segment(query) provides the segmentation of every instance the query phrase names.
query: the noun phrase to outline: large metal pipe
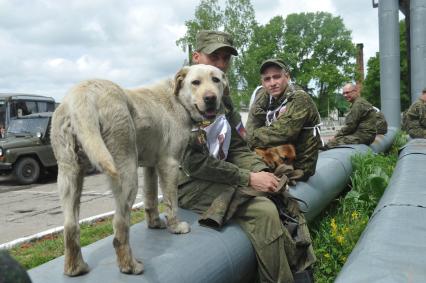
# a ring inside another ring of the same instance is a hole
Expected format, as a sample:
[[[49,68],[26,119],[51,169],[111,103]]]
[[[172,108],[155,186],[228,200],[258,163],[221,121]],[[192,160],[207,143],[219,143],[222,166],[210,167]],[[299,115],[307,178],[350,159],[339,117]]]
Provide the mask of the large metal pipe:
[[[198,217],[195,213],[180,209],[180,217],[191,223],[192,232],[184,235],[173,235],[163,230],[147,229],[144,222],[132,226],[130,237],[134,255],[143,260],[146,270],[143,275],[138,276],[121,274],[116,265],[115,253],[112,244],[112,236],[83,248],[82,252],[91,269],[90,273],[78,278],[69,278],[62,274],[64,257],[58,258],[28,271],[33,283],[60,282],[156,282],[160,283],[177,282],[206,283],[237,282],[250,282],[255,276],[256,264],[255,255],[250,242],[242,230],[235,223],[231,223],[220,230],[216,230],[199,226],[197,222]],[[304,200],[308,204],[306,216],[309,221],[317,215],[345,188],[352,170],[351,157],[357,153],[363,154],[370,150],[386,150],[390,145],[396,132],[395,128],[390,128],[384,137],[380,136],[376,139],[374,148],[363,145],[352,145],[345,147],[333,149],[320,153],[316,173],[306,183],[300,182],[289,190],[292,194]]]
[[[349,283],[360,282],[385,282],[389,283],[406,282],[424,282],[426,277],[426,241],[426,229],[424,222],[426,215],[426,192],[423,187],[426,182],[426,139],[412,139],[400,153],[398,162],[388,186],[384,194],[372,215],[367,226],[338,276],[335,282]]]
[[[401,110],[400,95],[400,44],[398,15],[399,11],[399,5],[398,0],[387,0],[379,2],[378,16],[379,20],[379,37],[380,59],[380,84],[381,88],[380,92],[381,98],[381,108],[390,127],[391,126],[399,128],[401,121],[400,114]]]
[[[411,43],[410,47],[411,57],[411,98],[413,103],[420,95],[423,89],[426,88],[426,0],[411,0],[410,5],[410,35]]]
[[[290,187],[290,194],[303,200],[308,204],[307,208],[304,203],[300,203],[301,207],[306,211],[305,215],[307,220],[310,221],[316,217],[333,199],[343,191],[349,181],[349,178],[352,172],[352,166],[351,159],[354,154],[364,154],[370,150],[377,153],[387,151],[392,144],[398,129],[394,127],[389,127],[387,135],[378,135],[373,143],[369,147],[365,145],[349,145],[336,148],[320,153],[316,169],[316,173],[306,182],[300,182],[294,187]]]

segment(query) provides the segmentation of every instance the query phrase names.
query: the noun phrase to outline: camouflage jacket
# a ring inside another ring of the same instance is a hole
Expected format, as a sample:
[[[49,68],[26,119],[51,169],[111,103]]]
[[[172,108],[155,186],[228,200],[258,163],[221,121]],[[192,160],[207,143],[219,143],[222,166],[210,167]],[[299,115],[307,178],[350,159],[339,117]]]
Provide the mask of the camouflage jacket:
[[[421,99],[412,104],[408,110],[405,115],[405,125],[407,133],[413,138],[426,138],[426,102]]]
[[[259,148],[272,147],[289,143],[295,145],[296,149],[296,159],[293,165],[297,169],[303,169],[305,178],[315,174],[315,169],[318,157],[318,150],[321,143],[321,139],[319,133],[313,127],[320,123],[320,117],[316,106],[312,99],[307,93],[300,89],[296,90],[293,86],[288,86],[281,97],[274,101],[264,89],[259,90],[254,103],[250,110],[247,123],[247,134],[249,146],[252,148],[261,147]],[[267,111],[275,108],[282,104],[286,99],[285,108],[274,122],[267,126],[266,121]]]
[[[377,123],[376,121],[377,134],[381,134],[383,135],[387,133],[388,126],[387,122],[383,113],[379,111],[377,111],[376,115]]]
[[[181,172],[179,178],[179,185],[186,183],[193,179],[200,179],[205,181],[209,181],[239,186],[248,186],[249,182],[249,173],[261,171],[267,169],[267,167],[262,160],[249,149],[246,142],[240,135],[236,129],[241,122],[241,116],[233,107],[230,96],[227,96],[223,98],[222,112],[223,110],[232,130],[230,146],[226,160],[220,160],[210,156],[206,143],[200,142],[199,136],[199,132],[193,132],[181,163]]]
[[[370,144],[374,141],[376,134],[376,112],[371,104],[367,101],[361,97],[357,97],[352,104],[349,112],[346,117],[345,126],[338,131],[336,138],[342,136],[346,136],[350,135],[359,137],[361,142],[360,143]]]

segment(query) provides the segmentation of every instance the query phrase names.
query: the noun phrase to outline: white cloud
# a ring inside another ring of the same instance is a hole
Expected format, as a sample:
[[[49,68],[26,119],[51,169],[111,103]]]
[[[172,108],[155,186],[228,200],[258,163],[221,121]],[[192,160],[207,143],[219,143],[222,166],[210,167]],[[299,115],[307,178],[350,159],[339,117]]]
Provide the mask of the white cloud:
[[[183,1],[113,0],[75,0],[71,1],[37,0],[32,1],[20,0],[0,0],[0,92],[20,92],[46,94],[53,96],[60,101],[67,90],[78,81],[95,77],[109,79],[125,87],[129,87],[151,83],[159,79],[171,76],[181,67],[187,56],[174,42],[186,33],[184,22],[193,18],[195,7],[199,4],[198,0]],[[377,19],[377,10],[372,8],[370,1],[330,0],[315,1],[311,0],[252,0],[258,22],[263,24],[276,15],[285,16],[290,13],[325,11],[342,16],[346,26],[352,30],[354,42],[364,42],[367,57],[373,55],[378,50]]]

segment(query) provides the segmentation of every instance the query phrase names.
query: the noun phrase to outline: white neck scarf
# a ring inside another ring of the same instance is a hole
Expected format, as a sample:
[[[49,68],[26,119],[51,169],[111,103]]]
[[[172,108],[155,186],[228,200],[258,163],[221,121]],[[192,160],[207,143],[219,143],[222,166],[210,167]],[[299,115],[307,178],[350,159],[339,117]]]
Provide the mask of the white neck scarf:
[[[203,129],[206,133],[207,139],[207,146],[209,150],[210,155],[216,158],[222,160],[226,160],[229,149],[231,137],[231,127],[226,118],[224,114],[219,115],[213,123]]]

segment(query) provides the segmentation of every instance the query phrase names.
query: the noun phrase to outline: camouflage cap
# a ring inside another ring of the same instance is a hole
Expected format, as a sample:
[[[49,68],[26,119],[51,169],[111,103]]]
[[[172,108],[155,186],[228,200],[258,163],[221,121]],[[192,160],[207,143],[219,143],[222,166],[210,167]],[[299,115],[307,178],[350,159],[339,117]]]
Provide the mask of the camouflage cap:
[[[263,74],[266,68],[273,65],[278,67],[282,69],[286,72],[289,73],[289,68],[286,63],[282,60],[280,59],[272,58],[264,61],[262,63],[260,67],[260,74]]]
[[[198,33],[196,37],[196,46],[195,50],[206,54],[210,54],[217,50],[217,49],[225,47],[229,48],[231,54],[237,56],[238,54],[237,50],[233,46],[233,41],[230,34],[223,32],[217,31],[203,30]]]

